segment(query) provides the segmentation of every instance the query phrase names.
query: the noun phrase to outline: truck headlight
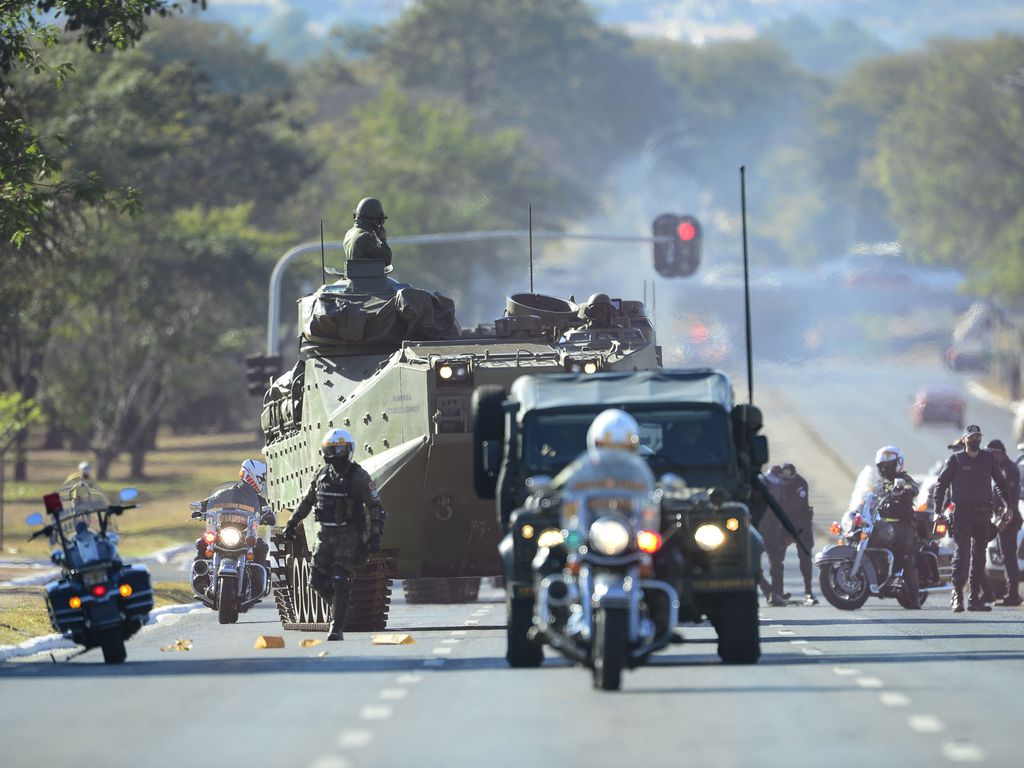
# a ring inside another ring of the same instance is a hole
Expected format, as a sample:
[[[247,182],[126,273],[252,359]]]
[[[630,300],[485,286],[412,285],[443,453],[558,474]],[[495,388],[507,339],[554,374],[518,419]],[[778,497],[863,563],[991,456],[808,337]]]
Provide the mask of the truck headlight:
[[[233,548],[239,545],[242,539],[242,533],[239,529],[231,527],[224,527],[219,532],[219,537],[221,541],[226,547]]]
[[[699,526],[694,533],[694,539],[698,546],[705,551],[712,551],[720,547],[725,542],[725,535],[721,528],[714,524],[707,523]]]
[[[603,517],[594,521],[590,528],[588,536],[591,547],[601,554],[608,556],[614,556],[622,554],[629,546],[632,536],[627,526],[619,520],[607,517]]]

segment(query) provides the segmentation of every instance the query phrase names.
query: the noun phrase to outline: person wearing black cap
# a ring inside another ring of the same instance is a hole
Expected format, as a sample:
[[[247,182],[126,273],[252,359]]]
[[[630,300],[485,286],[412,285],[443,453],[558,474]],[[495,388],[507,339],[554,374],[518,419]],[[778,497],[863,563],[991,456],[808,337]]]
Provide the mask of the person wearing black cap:
[[[948,490],[954,507],[952,530],[954,540],[952,610],[958,613],[964,610],[963,589],[970,571],[972,587],[967,607],[971,611],[988,611],[992,609],[981,600],[980,586],[985,577],[984,558],[991,521],[992,492],[993,483],[1000,499],[1005,503],[1009,496],[1005,477],[996,464],[995,455],[981,448],[982,433],[978,425],[969,425],[962,436],[966,450],[950,455],[940,472],[933,490],[933,499],[936,510],[941,510]]]
[[[1022,524],[1022,519],[1018,508],[1021,473],[1016,463],[1009,459],[1003,443],[996,439],[989,442],[986,447],[994,456],[999,470],[1005,478],[1008,492],[1000,519],[998,523],[997,543],[1004,566],[1007,587],[1005,597],[995,604],[1003,606],[1021,606],[1021,599],[1019,589],[1020,574],[1017,553],[1017,534]],[[993,491],[993,505],[1001,504]]]

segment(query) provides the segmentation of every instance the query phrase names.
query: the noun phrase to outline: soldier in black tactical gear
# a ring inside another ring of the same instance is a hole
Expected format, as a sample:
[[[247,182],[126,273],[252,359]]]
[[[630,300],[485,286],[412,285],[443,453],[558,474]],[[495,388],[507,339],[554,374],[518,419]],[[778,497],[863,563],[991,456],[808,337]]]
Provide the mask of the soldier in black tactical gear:
[[[386,217],[381,201],[371,196],[361,200],[353,211],[354,224],[344,237],[343,247],[346,258],[350,260],[373,259],[382,260],[387,268],[392,262],[392,251],[386,240],[386,232],[384,226]]]
[[[1018,507],[1020,492],[1021,473],[1017,464],[1009,459],[1004,445],[999,439],[989,441],[986,447],[995,457],[997,467],[1006,479],[1008,495],[997,525],[997,544],[1003,561],[1007,587],[1005,597],[995,603],[1001,606],[1021,606],[1021,599],[1019,589],[1020,574],[1017,553],[1017,534],[1023,522]],[[998,509],[1002,504],[993,491],[993,506]]]
[[[333,606],[333,617],[328,640],[342,640],[345,617],[347,612],[352,574],[368,560],[368,553],[379,552],[386,514],[381,505],[377,488],[367,472],[351,459],[354,452],[354,437],[345,429],[331,429],[323,437],[321,450],[326,463],[314,478],[306,495],[288,522],[285,531],[286,538],[294,538],[300,521],[306,517],[311,509],[315,509],[315,518],[320,525],[319,540],[314,553],[310,583],[313,589]]]
[[[966,450],[950,455],[939,474],[933,492],[934,507],[941,511],[949,489],[954,507],[952,529],[954,541],[952,610],[958,613],[964,610],[963,589],[970,571],[972,586],[967,606],[969,611],[988,611],[992,609],[981,599],[981,584],[985,578],[984,565],[985,553],[991,522],[993,483],[1000,500],[1005,503],[1010,497],[1006,479],[997,466],[994,454],[981,448],[982,433],[978,425],[969,425],[962,436]]]
[[[800,533],[799,539],[807,549],[797,547],[801,572],[805,588],[804,605],[814,605],[819,602],[813,593],[812,582],[813,566],[810,551],[813,546],[813,532],[812,528],[813,508],[809,505],[808,484],[791,463],[772,466],[767,475],[770,491]],[[782,606],[787,604],[790,594],[783,591],[783,579],[785,554],[788,546],[795,541],[773,514],[762,518],[759,530],[764,538],[765,550],[769,560],[770,587],[762,578],[763,591],[770,605]]]

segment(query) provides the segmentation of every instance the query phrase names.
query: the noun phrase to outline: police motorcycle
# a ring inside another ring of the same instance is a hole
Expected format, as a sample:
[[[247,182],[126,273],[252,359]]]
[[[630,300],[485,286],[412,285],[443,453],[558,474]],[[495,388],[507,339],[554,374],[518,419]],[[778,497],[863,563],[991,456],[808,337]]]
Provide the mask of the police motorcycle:
[[[619,690],[623,671],[643,664],[651,654],[669,644],[678,616],[679,597],[671,584],[654,579],[653,553],[661,546],[660,511],[653,476],[641,458],[624,451],[606,450],[584,457],[566,470],[568,478],[554,491],[549,477],[532,478],[532,493],[523,511],[526,516],[542,510],[548,514],[557,506],[559,525],[539,532],[537,554],[533,562],[536,584],[532,634],[561,654],[590,668],[595,689]]]
[[[815,557],[815,564],[819,569],[820,588],[827,601],[838,609],[855,610],[863,606],[869,597],[895,598],[903,608],[915,608],[915,603],[908,591],[902,567],[896,568],[893,548],[896,532],[892,524],[882,519],[882,513],[893,496],[910,491],[913,487],[898,477],[888,493],[878,493],[880,478],[875,467],[864,468],[857,480],[851,499],[851,509],[844,514],[840,522],[833,522],[831,532],[839,538],[838,543],[827,546]],[[949,590],[951,586],[942,579],[939,566],[939,551],[936,540],[946,535],[948,524],[942,516],[936,516],[933,523],[917,514],[914,519],[918,541],[916,554],[919,588],[917,605],[923,605],[928,593]]]
[[[270,593],[270,575],[265,562],[257,559],[255,549],[259,538],[258,526],[275,524],[275,515],[263,506],[261,498],[254,489],[241,482],[220,484],[205,500],[190,503],[192,519],[204,520],[206,528],[199,546],[205,545],[193,562],[190,579],[194,594],[204,605],[217,611],[220,624],[235,624],[240,613],[246,612]]]
[[[126,660],[125,642],[145,624],[153,607],[153,595],[149,573],[144,565],[124,565],[117,550],[118,534],[111,528],[112,518],[137,505],[124,503],[137,498],[136,488],[124,488],[119,494],[120,504],[112,504],[98,487],[84,481],[65,485],[57,492],[43,496],[44,508],[52,521],[31,535],[30,540],[46,535],[57,548],[51,554],[51,561],[62,568],[61,577],[45,586],[46,602],[52,626],[58,632],[88,649],[101,647],[105,664],[117,664]],[[25,520],[31,526],[43,524],[43,513],[34,513]]]

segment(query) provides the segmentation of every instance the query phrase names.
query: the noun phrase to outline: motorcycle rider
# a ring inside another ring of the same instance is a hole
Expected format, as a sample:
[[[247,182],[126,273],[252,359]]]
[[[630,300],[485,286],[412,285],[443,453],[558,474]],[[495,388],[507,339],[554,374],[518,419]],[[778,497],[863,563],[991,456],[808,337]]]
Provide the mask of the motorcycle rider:
[[[819,604],[812,590],[813,563],[809,552],[813,546],[813,532],[812,525],[813,509],[809,503],[807,482],[797,471],[792,462],[773,466],[766,475],[773,495],[800,532],[800,539],[805,545],[808,551],[798,546],[799,564],[805,587],[804,604],[809,606]],[[774,515],[763,517],[760,530],[765,541],[765,548],[769,561],[770,588],[765,587],[766,597],[770,605],[778,606],[786,605],[790,595],[783,591],[783,579],[785,552],[794,540]]]
[[[995,603],[1001,606],[1021,606],[1021,599],[1019,589],[1020,574],[1017,553],[1017,534],[1023,522],[1018,508],[1021,474],[1018,465],[1009,459],[1004,444],[998,439],[989,441],[986,447],[995,457],[997,466],[1006,479],[1008,495],[998,525],[997,543],[1004,566],[1007,588],[1005,597]],[[993,504],[996,509],[1001,503],[993,491]]]
[[[379,493],[368,472],[352,460],[355,448],[354,438],[348,430],[337,428],[328,430],[323,437],[320,449],[325,463],[313,479],[305,496],[290,518],[284,532],[285,538],[294,539],[300,522],[315,508],[315,518],[320,525],[319,540],[314,552],[310,584],[333,608],[333,617],[328,640],[343,640],[343,628],[348,607],[352,574],[368,560],[368,553],[379,552],[386,514],[380,502]]]
[[[952,529],[954,544],[951,608],[956,614],[964,611],[963,589],[970,571],[972,587],[967,606],[968,611],[988,611],[992,609],[981,600],[980,586],[985,578],[984,561],[989,532],[993,484],[1000,499],[1005,503],[1009,496],[1005,477],[999,469],[992,453],[981,448],[982,433],[980,427],[972,424],[967,427],[963,436],[965,451],[951,454],[940,472],[933,490],[933,499],[937,511],[941,509],[949,489],[954,507]]]
[[[917,553],[919,546],[914,518],[913,501],[919,490],[912,478],[904,469],[904,455],[898,447],[887,444],[876,452],[875,463],[881,478],[881,502],[878,510],[881,519],[892,525],[894,533],[892,548],[894,557],[894,569],[902,566],[908,608],[920,608],[919,576],[917,566]]]
[[[373,197],[368,197],[361,200],[353,211],[354,224],[344,236],[343,247],[346,258],[350,260],[371,259],[383,260],[386,267],[392,264],[392,251],[386,240],[384,222],[387,218],[380,200]]]
[[[259,512],[261,516],[265,510],[269,510],[266,498],[266,478],[267,468],[265,463],[259,460],[247,459],[242,462],[239,472],[240,481],[255,490],[259,497],[261,508]],[[255,560],[265,565],[269,572],[270,567],[269,558],[269,546],[265,540],[265,526],[261,525],[259,529],[257,540],[253,547],[253,555]],[[197,558],[207,559],[206,554],[208,546],[205,540],[202,536],[196,540]]]

